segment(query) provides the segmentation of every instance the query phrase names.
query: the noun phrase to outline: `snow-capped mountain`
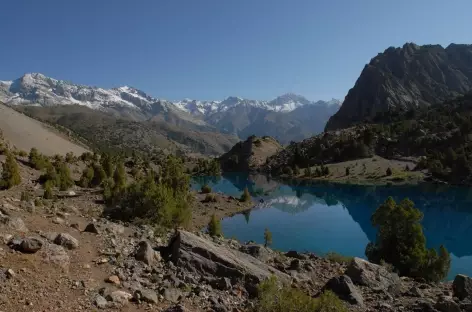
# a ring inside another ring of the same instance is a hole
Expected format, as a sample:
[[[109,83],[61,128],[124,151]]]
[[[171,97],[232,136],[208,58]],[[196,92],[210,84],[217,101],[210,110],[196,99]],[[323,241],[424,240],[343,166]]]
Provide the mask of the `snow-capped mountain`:
[[[315,127],[309,127],[308,134],[313,134],[323,128],[327,119],[336,112],[342,102],[337,100],[312,102],[301,96],[289,93],[278,97],[270,101],[264,101],[245,99],[238,97],[229,97],[221,101],[203,101],[188,99],[180,101],[169,101],[153,97],[140,90],[127,86],[109,89],[76,84],[51,78],[39,73],[29,73],[13,81],[0,81],[0,101],[9,105],[33,105],[46,107],[60,105],[81,105],[94,109],[137,120],[145,120],[158,118],[175,122],[181,120],[200,126],[216,127],[219,131],[239,135],[242,139],[250,131],[258,135],[273,135],[283,142],[287,141],[280,134],[270,130],[265,131],[252,123],[264,121],[259,126],[271,121],[277,116],[283,116],[278,126],[286,130],[300,125],[298,114],[305,117],[308,110],[313,114],[323,116],[320,120],[316,115],[308,121],[316,123]],[[304,134],[296,137],[294,138],[304,138]]]

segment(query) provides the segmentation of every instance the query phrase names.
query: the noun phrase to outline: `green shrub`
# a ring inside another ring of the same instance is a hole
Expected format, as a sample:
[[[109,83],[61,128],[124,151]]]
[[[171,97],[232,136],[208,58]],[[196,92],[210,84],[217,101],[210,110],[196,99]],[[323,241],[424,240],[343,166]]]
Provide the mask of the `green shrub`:
[[[202,202],[205,203],[217,202],[217,199],[215,195],[213,194],[207,194]]]
[[[21,198],[20,196],[21,201],[28,202],[31,200],[31,196],[32,197],[30,192],[28,191],[22,191],[21,194]]]
[[[208,231],[209,235],[214,236],[221,236],[222,234],[221,221],[218,219],[217,219],[215,215],[213,215],[208,225]]]
[[[266,229],[265,227],[264,234],[264,243],[265,247],[270,246],[272,243],[272,234],[267,227]]]
[[[46,181],[46,183],[44,185],[44,189],[43,198],[46,199],[52,199],[54,197],[52,188],[53,186],[51,181]]]
[[[339,263],[340,264],[347,264],[351,262],[353,258],[353,257],[348,256],[344,256],[340,254],[333,252],[328,252],[325,256],[328,260]]]
[[[2,165],[2,173],[0,181],[0,188],[4,189],[8,189],[21,183],[21,178],[18,165],[14,157],[11,153],[8,153],[5,161]]]
[[[71,164],[75,163],[76,159],[73,153],[72,152],[68,152],[66,155],[65,160],[65,162]]]
[[[23,157],[29,156],[27,155],[29,154],[25,151],[21,150],[18,152],[18,156]]]
[[[44,155],[40,154],[36,148],[32,148],[29,153],[28,160],[30,164],[30,166],[38,170],[42,170],[46,168],[50,163],[49,159]]]
[[[74,185],[74,181],[72,179],[70,175],[70,171],[66,163],[62,162],[57,164],[56,163],[55,169],[57,173],[56,185],[61,191],[65,191],[67,190]]]
[[[182,162],[174,156],[169,156],[161,165],[160,176],[156,176],[151,168],[146,168],[147,174],[143,177],[138,179],[133,183],[129,185],[119,187],[119,179],[103,179],[104,195],[104,200],[107,206],[107,211],[111,217],[125,221],[137,221],[149,223],[153,225],[168,228],[182,226],[186,226],[191,218],[189,183],[189,176],[185,174]]]
[[[392,265],[401,276],[421,277],[429,281],[441,281],[447,274],[450,267],[450,256],[444,246],[439,247],[439,256],[435,249],[426,249],[426,241],[421,223],[423,215],[414,205],[412,201],[405,199],[398,204],[390,197],[381,206],[379,206],[372,216],[372,225],[378,228],[376,243],[369,243],[366,248],[366,255],[370,261],[379,264],[382,260]]]
[[[249,202],[251,200],[251,196],[247,187],[245,187],[243,193],[240,198],[240,201],[245,202]]]
[[[201,193],[206,194],[211,193],[212,191],[211,187],[208,185],[206,184],[202,186],[201,189]]]
[[[310,167],[308,167],[304,169],[304,176],[307,177],[311,177],[312,175],[312,171]]]
[[[34,203],[34,204],[36,207],[40,207],[43,206],[43,201],[39,198],[35,198]]]
[[[258,289],[258,299],[253,310],[255,312],[347,312],[347,310],[343,303],[336,295],[329,291],[325,291],[319,298],[313,298],[306,294],[302,291],[288,286],[279,286],[274,275],[271,278],[259,284]]]

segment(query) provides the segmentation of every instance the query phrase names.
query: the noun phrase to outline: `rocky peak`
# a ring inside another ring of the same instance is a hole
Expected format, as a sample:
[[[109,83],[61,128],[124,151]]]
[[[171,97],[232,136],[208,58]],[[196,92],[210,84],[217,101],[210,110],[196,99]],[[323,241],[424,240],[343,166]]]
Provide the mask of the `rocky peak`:
[[[349,127],[351,125],[368,120],[379,113],[399,108],[412,108],[424,105],[430,105],[440,103],[446,100],[466,93],[472,89],[472,45],[463,45],[455,44],[444,48],[439,45],[429,45],[419,46],[413,43],[408,43],[399,49],[391,47],[375,57],[364,68],[354,87],[350,90],[338,113],[331,117],[325,130],[331,130]]]

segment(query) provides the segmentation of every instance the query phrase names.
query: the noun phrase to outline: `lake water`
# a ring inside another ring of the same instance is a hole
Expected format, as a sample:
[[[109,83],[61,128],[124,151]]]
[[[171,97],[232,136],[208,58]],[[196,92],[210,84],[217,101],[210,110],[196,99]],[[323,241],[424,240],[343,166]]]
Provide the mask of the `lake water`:
[[[273,235],[272,248],[286,251],[290,250],[307,251],[322,254],[332,251],[349,256],[365,257],[365,247],[369,241],[375,240],[376,229],[371,226],[370,217],[377,207],[390,195],[397,201],[407,197],[414,201],[416,207],[424,213],[423,225],[428,247],[438,247],[443,243],[451,254],[452,263],[448,278],[453,279],[456,274],[460,273],[472,276],[472,188],[440,186],[425,184],[414,186],[362,186],[316,183],[309,185],[298,185],[281,183],[263,176],[251,176],[239,174],[230,174],[223,177],[199,177],[193,179],[193,188],[198,189],[205,183],[209,184],[215,192],[219,192],[239,197],[244,187],[248,186],[256,205],[250,213],[233,216],[222,221],[223,232],[226,237],[233,237],[243,242],[252,240],[262,244],[264,228],[269,228]],[[264,203],[257,203],[263,198]]]

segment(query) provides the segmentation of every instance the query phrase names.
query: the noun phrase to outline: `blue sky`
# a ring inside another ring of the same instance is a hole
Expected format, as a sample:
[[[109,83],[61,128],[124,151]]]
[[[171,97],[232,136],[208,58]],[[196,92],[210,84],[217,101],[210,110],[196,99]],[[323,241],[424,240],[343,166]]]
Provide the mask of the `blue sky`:
[[[170,99],[192,98],[205,99],[221,99],[231,95],[257,99],[270,99],[287,92],[301,94],[312,100],[336,98],[343,98],[354,84],[362,69],[370,59],[390,46],[401,46],[406,42],[425,44],[472,43],[472,0],[400,0],[394,1],[372,0],[190,0],[84,0],[76,1],[54,0],[16,0],[2,2],[0,13],[0,80],[14,79],[28,72],[40,72],[55,78],[108,88],[124,85],[134,86],[154,96]]]

